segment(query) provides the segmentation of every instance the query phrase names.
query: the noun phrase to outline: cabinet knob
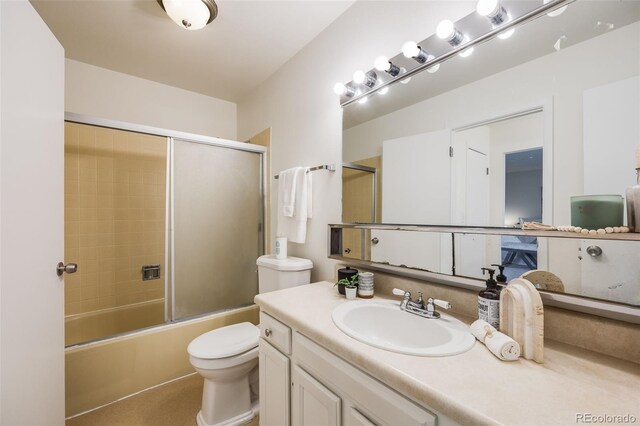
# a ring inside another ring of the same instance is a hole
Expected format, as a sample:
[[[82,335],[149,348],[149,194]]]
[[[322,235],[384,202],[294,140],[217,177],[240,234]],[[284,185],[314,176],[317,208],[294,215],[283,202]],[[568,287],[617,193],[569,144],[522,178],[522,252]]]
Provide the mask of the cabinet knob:
[[[273,332],[269,329],[265,329],[265,335],[266,337],[270,337],[272,333]]]

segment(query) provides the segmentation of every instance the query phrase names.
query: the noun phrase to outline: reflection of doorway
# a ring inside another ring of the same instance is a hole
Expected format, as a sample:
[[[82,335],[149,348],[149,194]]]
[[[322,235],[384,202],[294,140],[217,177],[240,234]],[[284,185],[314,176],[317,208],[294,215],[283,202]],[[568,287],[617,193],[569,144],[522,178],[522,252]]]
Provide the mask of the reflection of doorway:
[[[381,160],[379,156],[351,163],[343,163],[343,204],[342,221],[346,223],[376,223],[376,206],[378,202],[378,175],[377,171],[380,167]],[[352,229],[343,229],[343,256],[356,259],[370,260],[370,230],[363,231]]]
[[[543,172],[542,167],[543,157],[549,162],[550,142],[545,131],[545,122],[549,113],[538,108],[532,110],[501,117],[452,130],[451,144],[452,150],[451,223],[464,226],[496,226],[517,227],[521,219],[542,221],[550,218],[550,212],[542,213],[542,181],[550,182],[549,167]],[[524,271],[546,265],[545,246],[539,248],[535,239],[523,241],[515,237],[500,238],[483,235],[459,234],[455,236],[455,275],[481,277],[481,267],[504,262],[510,263],[512,267],[508,274],[510,279],[519,276]],[[530,187],[525,186],[532,174],[536,174],[535,186]],[[552,185],[545,185],[545,196],[551,199],[549,189]],[[527,164],[534,160],[535,165]]]
[[[504,225],[521,227],[523,223],[531,221],[542,222],[543,155],[542,147],[529,150],[505,153],[505,206]],[[505,275],[510,279],[518,277],[528,270],[538,269],[538,251],[537,238],[520,236],[501,236],[501,253],[502,263],[505,267]]]

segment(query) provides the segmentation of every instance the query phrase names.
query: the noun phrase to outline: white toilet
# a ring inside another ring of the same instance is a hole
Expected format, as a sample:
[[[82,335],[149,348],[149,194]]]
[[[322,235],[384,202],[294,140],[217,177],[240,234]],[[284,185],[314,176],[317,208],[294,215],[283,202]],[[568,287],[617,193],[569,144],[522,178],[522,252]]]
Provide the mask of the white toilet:
[[[257,376],[259,328],[250,323],[245,322],[216,329],[199,336],[190,343],[187,349],[191,364],[204,379],[203,400],[201,409],[197,416],[197,425],[202,426],[240,425],[247,422],[258,414],[258,391]],[[272,256],[261,256],[257,261],[259,276],[259,293],[272,291],[309,283],[311,270],[313,265],[310,260],[292,257],[280,260]]]

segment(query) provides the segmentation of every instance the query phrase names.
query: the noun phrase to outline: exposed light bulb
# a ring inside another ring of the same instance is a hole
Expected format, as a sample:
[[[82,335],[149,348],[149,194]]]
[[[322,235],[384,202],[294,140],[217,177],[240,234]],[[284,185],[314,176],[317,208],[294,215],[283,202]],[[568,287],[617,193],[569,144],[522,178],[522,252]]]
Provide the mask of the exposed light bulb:
[[[380,95],[384,95],[388,93],[389,91],[389,87],[387,86],[385,87],[384,87],[377,92]]]
[[[410,82],[411,81],[411,77],[408,77],[400,81],[401,84],[406,84]],[[400,68],[400,73],[402,74],[406,73],[406,69],[403,67]]]
[[[499,34],[497,37],[504,40],[509,38],[515,33],[515,29],[513,28]]]
[[[394,77],[398,75],[400,71],[398,66],[392,63],[388,58],[384,56],[379,56],[374,62],[374,66],[376,70],[380,71],[385,72]]]
[[[452,21],[448,20],[442,20],[438,25],[436,30],[436,34],[438,38],[446,40],[450,38],[455,33],[455,27]]]
[[[353,75],[353,79],[354,83],[358,84],[362,84],[365,80],[365,73],[361,70],[356,70]]]
[[[413,58],[419,55],[421,50],[417,44],[413,41],[407,41],[402,47],[402,51],[403,55],[407,58]]]
[[[345,85],[339,82],[334,85],[333,89],[335,94],[342,96],[352,97],[355,93],[355,89],[351,86]]]
[[[547,16],[552,17],[556,17],[562,14],[567,8],[567,6],[566,5],[562,7],[551,12],[547,13]],[[543,0],[543,4],[546,4],[553,0]]]
[[[474,47],[470,47],[466,49],[459,53],[459,56],[464,58],[468,57],[473,53],[474,49]]]
[[[497,0],[479,0],[477,4],[476,9],[477,13],[484,17],[489,16],[496,12],[499,7]]]
[[[357,101],[359,104],[363,104],[367,103],[368,99],[368,96],[362,98]]]
[[[342,83],[336,83],[333,89],[335,94],[338,95],[342,95],[346,93],[346,86]]]
[[[390,70],[392,65],[388,58],[384,56],[380,56],[375,60],[374,65],[374,66],[376,70],[385,72]]]
[[[442,20],[438,25],[436,30],[436,34],[439,38],[447,41],[451,46],[455,47],[462,43],[465,37],[461,32],[457,30],[453,22],[449,20]]]

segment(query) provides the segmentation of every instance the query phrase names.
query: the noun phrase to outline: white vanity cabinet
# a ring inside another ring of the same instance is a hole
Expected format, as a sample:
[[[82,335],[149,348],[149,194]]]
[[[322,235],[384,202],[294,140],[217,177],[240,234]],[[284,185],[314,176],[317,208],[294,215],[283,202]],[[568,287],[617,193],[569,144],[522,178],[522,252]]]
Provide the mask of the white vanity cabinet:
[[[366,426],[378,425],[435,426],[438,418],[432,411],[413,402],[348,362],[332,353],[308,338],[267,314],[261,311],[260,370],[260,425],[265,426],[281,426],[290,424],[294,426],[341,425]],[[438,424],[453,425],[448,418],[440,416]]]
[[[291,329],[273,318],[261,312],[260,317],[259,364],[260,424],[272,426],[290,426],[290,394],[291,382],[290,375]]]

